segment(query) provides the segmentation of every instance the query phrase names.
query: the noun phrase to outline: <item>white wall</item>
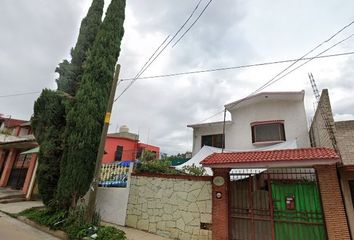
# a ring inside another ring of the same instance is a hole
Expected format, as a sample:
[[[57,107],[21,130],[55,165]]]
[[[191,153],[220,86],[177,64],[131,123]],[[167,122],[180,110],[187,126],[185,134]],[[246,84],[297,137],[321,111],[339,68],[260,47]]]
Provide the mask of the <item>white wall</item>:
[[[96,201],[96,208],[99,212],[102,220],[106,222],[113,223],[118,225],[125,226],[125,222],[127,210],[129,196],[131,180],[131,174],[133,170],[133,164],[131,163],[129,167],[129,172],[127,184],[126,188],[104,187],[99,187],[98,189]],[[88,195],[86,195],[85,199],[88,200]]]
[[[216,125],[208,125],[199,127],[195,127],[193,131],[193,148],[192,155],[194,156],[201,148],[201,137],[207,135],[222,134],[223,132],[223,123]],[[225,128],[225,132],[227,132],[230,127],[230,125],[226,125]]]
[[[299,148],[310,147],[310,144],[305,111],[303,100],[276,100],[270,100],[254,103],[231,111],[232,123],[227,125],[225,129],[225,149],[246,150],[250,150],[264,147],[270,145],[256,145],[252,144],[252,138],[251,123],[256,121],[279,120],[284,120],[284,124],[286,140],[297,140],[297,144]],[[201,136],[213,134],[222,134],[222,124],[215,126],[212,125],[208,126],[194,127],[193,134],[193,156],[201,149]]]
[[[282,101],[278,100],[274,101],[270,100],[257,103],[246,107],[242,107],[231,112],[233,123],[226,133],[225,138],[225,148],[244,150],[255,149],[266,146],[267,145],[256,145],[252,144],[252,138],[251,123],[256,121],[279,120],[284,120],[284,124],[286,140],[290,140],[297,139],[298,148],[306,147],[310,147],[310,144],[307,126],[305,108],[302,100],[296,101]]]
[[[103,221],[112,223],[124,226],[125,225],[125,221],[128,202],[129,192],[129,188],[102,188],[98,188],[96,208],[97,208]]]

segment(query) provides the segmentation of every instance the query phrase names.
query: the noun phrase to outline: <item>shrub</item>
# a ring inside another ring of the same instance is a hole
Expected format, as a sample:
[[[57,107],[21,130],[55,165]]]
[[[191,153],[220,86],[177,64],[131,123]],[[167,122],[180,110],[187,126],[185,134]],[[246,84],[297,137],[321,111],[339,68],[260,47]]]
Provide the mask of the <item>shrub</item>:
[[[170,161],[164,160],[154,160],[152,161],[148,161],[137,164],[136,171],[138,173],[153,173],[172,174],[178,174],[178,171],[171,167],[171,165]]]
[[[96,240],[125,240],[127,239],[124,232],[120,230],[113,227],[105,226],[103,226],[98,229],[97,236]]]
[[[196,165],[194,164],[193,164],[189,166],[184,166],[182,169],[183,172],[188,175],[198,176],[202,176],[206,174],[206,172],[205,168],[201,167],[194,166]]]

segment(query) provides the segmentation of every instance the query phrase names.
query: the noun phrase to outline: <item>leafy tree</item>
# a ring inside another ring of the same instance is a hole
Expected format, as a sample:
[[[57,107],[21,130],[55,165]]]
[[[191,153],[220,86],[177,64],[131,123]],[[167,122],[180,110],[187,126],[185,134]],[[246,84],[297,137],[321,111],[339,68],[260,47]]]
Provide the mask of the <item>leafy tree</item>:
[[[93,0],[92,4],[87,15],[82,21],[78,38],[75,48],[71,52],[72,58],[71,62],[64,60],[55,71],[60,74],[57,82],[59,91],[53,91],[44,89],[34,105],[34,115],[32,121],[34,132],[36,139],[40,145],[38,173],[38,179],[39,191],[45,204],[48,204],[54,197],[57,189],[57,185],[60,173],[60,163],[63,151],[64,137],[63,133],[66,125],[66,114],[72,105],[72,100],[81,77],[83,69],[83,64],[96,36],[100,25],[103,11],[104,0]]]
[[[100,28],[95,41],[87,58],[80,85],[78,89],[73,107],[69,112],[66,119],[67,121],[66,132],[67,136],[61,166],[61,172],[59,180],[57,198],[63,208],[75,207],[78,199],[84,195],[88,190],[93,177],[94,170],[100,137],[102,130],[107,103],[114,73],[115,65],[120,52],[120,44],[124,33],[123,24],[125,16],[125,0],[112,0],[110,5],[107,10],[106,16]]]

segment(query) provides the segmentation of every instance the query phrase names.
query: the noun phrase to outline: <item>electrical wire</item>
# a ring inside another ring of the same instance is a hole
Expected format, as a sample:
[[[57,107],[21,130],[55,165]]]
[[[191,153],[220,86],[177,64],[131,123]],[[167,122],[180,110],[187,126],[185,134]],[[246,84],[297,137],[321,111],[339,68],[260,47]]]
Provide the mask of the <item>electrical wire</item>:
[[[168,38],[165,39],[165,40],[149,59],[144,65],[134,78],[130,84],[122,91],[114,101],[115,102],[127,91],[142,74],[148,69],[151,65],[164,51],[176,37],[179,33],[184,27],[192,17],[198,8],[202,0],[199,0],[199,1],[194,9],[190,15],[173,36],[167,44],[165,44],[165,45],[159,53],[158,50],[163,46],[165,42]],[[156,52],[158,54],[155,56]]]
[[[229,107],[231,108],[247,99],[251,96],[255,94],[269,86],[280,80],[291,73],[303,66],[309,62],[313,60],[317,57],[328,51],[338,45],[349,39],[354,36],[354,34],[351,34],[351,35],[332,45],[328,48],[319,53],[313,57],[312,57],[302,64],[283,75],[278,78],[273,80],[274,81],[269,81],[264,84],[259,88],[258,89],[239,101],[236,102]],[[224,111],[225,110],[222,110],[214,114],[206,119],[205,119],[201,122],[204,122],[216,116]]]
[[[316,46],[306,53],[296,61],[291,64],[281,71],[268,81],[263,85],[266,85],[271,82],[283,73],[285,72],[293,66],[302,59],[310,54],[320,47],[332,40],[335,37],[343,31],[349,27],[353,24],[354,24],[354,21],[351,22],[343,27],[334,34],[327,39]],[[251,93],[253,94],[258,92],[261,91],[261,90],[262,87]]]
[[[230,70],[237,69],[254,67],[261,66],[278,64],[296,61],[298,59],[291,59],[287,60],[284,60],[269,62],[260,63],[244,65],[236,66],[232,67],[228,67],[211,69],[194,71],[187,72],[175,73],[160,75],[150,76],[138,78],[139,80],[143,79],[150,79],[167,77],[171,77],[183,75],[195,74],[211,72]],[[348,52],[326,55],[303,58],[301,61],[318,59],[334,57],[352,55],[354,54],[354,50],[353,52]],[[38,93],[41,93],[39,92],[27,92],[23,93],[6,95],[0,95],[0,98],[4,97],[8,97],[26,95]],[[121,81],[130,81],[134,79],[135,78],[128,78],[124,79],[119,80]],[[294,71],[300,67],[297,67]],[[219,111],[218,114],[220,113]]]
[[[195,20],[190,26],[182,35],[173,45],[172,48],[176,46],[180,41],[190,30],[200,18],[208,7],[212,1],[213,0],[209,0],[209,1],[203,9],[199,15]]]
[[[139,71],[135,77],[126,88],[122,91],[118,97],[114,99],[114,102],[116,102],[119,98],[120,97],[132,86],[137,79],[147,68],[144,69],[145,66],[149,66],[148,64],[151,59],[165,43],[168,39],[169,37],[168,35],[165,39],[159,46],[145,63],[141,69]]]
[[[1,95],[0,94],[0,98],[10,97],[21,96],[35,94],[40,93],[40,91],[36,91],[34,92],[28,92],[15,94]]]
[[[158,78],[172,77],[186,75],[205,73],[212,72],[231,70],[238,69],[254,67],[270,65],[279,64],[297,61],[299,59],[289,59],[287,60],[283,60],[267,62],[251,64],[228,67],[227,67],[208,69],[202,70],[190,71],[175,73],[166,74],[149,76],[143,77],[139,77],[137,80],[153,79]],[[317,59],[335,57],[340,56],[353,55],[354,51],[350,52],[338,53],[335,54],[325,55],[314,57]],[[136,78],[123,78],[119,80],[123,82],[126,81],[131,81],[135,79]],[[308,58],[304,58],[299,61],[303,61],[311,59],[309,56]]]
[[[267,87],[282,79],[291,73],[303,66],[309,62],[313,60],[317,57],[330,50],[336,46],[340,44],[354,36],[354,34],[352,34],[350,35],[344,39],[334,44],[328,48],[309,59],[305,62],[288,72],[278,78],[273,80],[272,82],[267,82],[269,83],[265,84],[260,88],[253,93],[251,95],[260,91],[261,91]]]

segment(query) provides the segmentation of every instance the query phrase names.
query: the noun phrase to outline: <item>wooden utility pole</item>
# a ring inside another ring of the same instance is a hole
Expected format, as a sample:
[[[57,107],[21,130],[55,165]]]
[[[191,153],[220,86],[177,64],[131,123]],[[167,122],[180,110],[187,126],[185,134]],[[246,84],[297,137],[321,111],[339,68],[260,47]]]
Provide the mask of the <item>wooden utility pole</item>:
[[[103,157],[106,138],[110,121],[111,113],[112,108],[114,100],[116,88],[117,87],[120,70],[120,65],[117,63],[112,83],[112,85],[108,102],[105,116],[104,123],[101,135],[100,143],[99,147],[95,166],[94,177],[89,190],[89,197],[86,215],[86,219],[89,223],[92,220],[95,212],[96,199],[98,186],[98,182],[100,174],[101,166],[101,162]]]

